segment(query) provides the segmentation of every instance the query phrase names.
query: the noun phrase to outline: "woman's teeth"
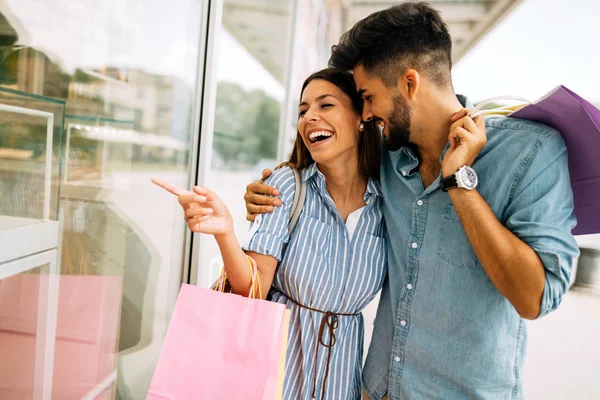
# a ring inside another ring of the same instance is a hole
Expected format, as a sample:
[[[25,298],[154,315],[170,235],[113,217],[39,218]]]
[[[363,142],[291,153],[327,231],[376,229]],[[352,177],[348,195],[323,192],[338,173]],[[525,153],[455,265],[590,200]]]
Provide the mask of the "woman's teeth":
[[[332,136],[334,132],[322,130],[324,131],[318,131],[312,132],[309,136],[309,140],[314,143],[315,142],[320,141]]]

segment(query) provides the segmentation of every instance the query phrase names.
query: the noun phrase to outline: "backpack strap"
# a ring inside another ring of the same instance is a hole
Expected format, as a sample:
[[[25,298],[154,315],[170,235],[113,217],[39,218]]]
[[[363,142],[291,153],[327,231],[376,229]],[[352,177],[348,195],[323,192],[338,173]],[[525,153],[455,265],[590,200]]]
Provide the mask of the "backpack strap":
[[[306,197],[306,182],[303,182],[302,179],[301,172],[293,167],[292,169],[294,173],[295,181],[295,190],[294,197],[292,205],[290,212],[290,217],[288,225],[288,230],[290,237],[297,223],[302,212]]]

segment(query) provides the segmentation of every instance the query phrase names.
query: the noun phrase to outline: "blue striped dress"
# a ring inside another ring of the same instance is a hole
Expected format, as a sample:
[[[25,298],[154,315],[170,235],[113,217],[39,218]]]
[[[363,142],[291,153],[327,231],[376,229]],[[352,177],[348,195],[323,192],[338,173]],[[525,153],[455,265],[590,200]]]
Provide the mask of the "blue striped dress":
[[[291,314],[284,393],[284,400],[311,399],[314,391],[316,399],[336,400],[360,399],[364,328],[361,312],[381,288],[386,274],[386,254],[381,190],[377,181],[369,180],[364,197],[366,205],[360,215],[354,235],[350,237],[343,221],[326,189],[325,178],[318,169],[316,163],[302,170],[302,179],[307,182],[307,195],[302,214],[290,238],[287,227],[295,188],[293,171],[288,167],[276,170],[265,183],[280,190],[283,204],[272,213],[260,216],[252,225],[247,250],[275,257],[279,262],[271,293],[274,301],[286,304]],[[325,312],[349,315],[330,315]]]

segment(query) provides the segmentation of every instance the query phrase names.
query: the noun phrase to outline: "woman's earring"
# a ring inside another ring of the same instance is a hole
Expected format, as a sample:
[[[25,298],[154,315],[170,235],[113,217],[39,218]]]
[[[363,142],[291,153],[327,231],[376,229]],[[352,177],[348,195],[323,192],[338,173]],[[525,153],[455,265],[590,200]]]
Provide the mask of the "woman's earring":
[[[359,126],[359,130],[362,131],[364,128],[364,124],[361,123]]]

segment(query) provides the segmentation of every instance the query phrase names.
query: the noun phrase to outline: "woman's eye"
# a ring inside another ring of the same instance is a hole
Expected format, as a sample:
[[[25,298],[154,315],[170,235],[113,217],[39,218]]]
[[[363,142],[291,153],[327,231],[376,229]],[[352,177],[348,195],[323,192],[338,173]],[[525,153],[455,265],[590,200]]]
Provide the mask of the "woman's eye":
[[[320,107],[324,108],[328,108],[334,106],[331,104],[324,104]]]
[[[300,111],[298,114],[299,119],[300,118],[303,117],[306,113],[305,109],[304,111]]]

